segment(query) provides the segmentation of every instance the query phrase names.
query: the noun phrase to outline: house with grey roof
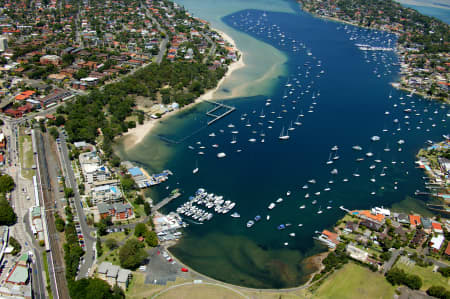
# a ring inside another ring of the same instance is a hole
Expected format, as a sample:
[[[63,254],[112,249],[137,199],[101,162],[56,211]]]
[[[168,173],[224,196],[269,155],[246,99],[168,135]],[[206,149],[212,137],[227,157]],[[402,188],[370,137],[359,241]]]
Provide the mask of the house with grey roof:
[[[126,290],[130,279],[132,276],[132,272],[129,270],[123,269],[119,266],[113,264],[109,262],[102,262],[99,266],[97,270],[98,278],[106,281],[112,286],[118,284],[122,289]]]
[[[107,272],[106,277],[106,281],[111,285],[115,285],[118,275],[120,268],[119,266],[115,265],[110,265]]]
[[[132,276],[132,272],[129,270],[120,268],[117,279],[117,285],[123,289],[125,291],[128,286],[129,282]]]

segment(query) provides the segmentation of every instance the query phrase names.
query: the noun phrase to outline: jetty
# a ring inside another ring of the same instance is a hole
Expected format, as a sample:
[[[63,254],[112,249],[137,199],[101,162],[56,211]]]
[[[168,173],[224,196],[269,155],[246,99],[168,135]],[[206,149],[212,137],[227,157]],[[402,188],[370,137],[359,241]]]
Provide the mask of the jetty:
[[[214,105],[215,105],[215,107],[206,112],[206,115],[214,118],[208,122],[208,126],[212,124],[216,121],[222,118],[236,110],[236,108],[222,103],[214,102],[216,101],[205,100],[205,101]],[[226,111],[220,114],[216,114],[215,112],[223,108],[227,110]]]
[[[152,212],[156,212],[157,211],[169,203],[173,200],[181,196],[181,193],[179,192],[177,192],[167,197],[152,207]]]

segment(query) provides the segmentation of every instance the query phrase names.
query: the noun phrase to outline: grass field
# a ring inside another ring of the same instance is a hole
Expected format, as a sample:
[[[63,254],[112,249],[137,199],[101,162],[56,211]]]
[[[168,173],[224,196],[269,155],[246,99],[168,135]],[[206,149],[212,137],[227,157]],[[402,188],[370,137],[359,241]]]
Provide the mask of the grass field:
[[[34,163],[32,145],[31,136],[25,135],[21,130],[19,138],[19,151],[22,170],[21,173],[23,177],[27,179],[32,180],[32,178],[35,174],[35,170],[31,169]]]
[[[179,284],[185,282],[184,280],[178,279],[174,282],[170,282],[165,286],[149,284],[144,284],[145,278],[145,273],[133,272],[133,278],[126,292],[126,298],[138,299],[145,298],[152,298],[152,296],[164,289],[169,287],[173,285]]]
[[[383,275],[373,272],[366,268],[350,262],[341,269],[337,271],[330,276],[325,281],[312,295],[313,298],[338,298],[342,299],[377,298],[393,298],[395,288],[387,282]]]
[[[119,257],[119,253],[120,243],[124,241],[127,236],[122,232],[119,232],[115,233],[110,233],[107,238],[103,239],[102,240],[103,255],[98,258],[98,264],[99,264],[104,261],[108,261],[115,265],[120,265]],[[106,239],[115,239],[118,243],[119,247],[113,250],[109,250],[107,246],[105,245]]]
[[[438,272],[433,272],[433,266],[427,267],[420,267],[416,265],[407,265],[399,261],[395,265],[395,267],[405,270],[407,273],[416,274],[422,278],[422,290],[426,290],[433,285],[439,285],[444,287],[448,289],[449,287],[449,279],[444,277]]]
[[[246,295],[242,296],[237,292],[224,287],[223,286],[202,284],[196,285],[189,284],[191,285],[184,285],[170,289],[167,291],[155,297],[155,298],[166,299],[186,299],[190,298],[203,299],[211,299],[209,298],[223,299],[246,298]]]

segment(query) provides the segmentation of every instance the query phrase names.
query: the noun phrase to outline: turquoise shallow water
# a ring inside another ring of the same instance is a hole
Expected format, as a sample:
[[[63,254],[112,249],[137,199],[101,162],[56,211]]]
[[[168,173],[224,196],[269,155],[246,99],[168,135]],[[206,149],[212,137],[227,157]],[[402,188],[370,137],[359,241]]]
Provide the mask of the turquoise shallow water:
[[[425,15],[435,17],[447,23],[448,24],[450,24],[450,1],[440,1],[443,3],[436,3],[440,7],[427,6],[431,4],[435,4],[434,2],[428,1],[416,1],[418,5],[414,5],[407,3],[409,1],[399,1],[403,5],[414,9]]]
[[[326,249],[312,239],[316,232],[331,226],[344,213],[337,207],[360,208],[401,203],[417,189],[423,189],[422,172],[414,167],[414,156],[427,140],[437,140],[447,133],[447,107],[393,90],[389,84],[398,78],[397,58],[393,52],[362,52],[354,43],[388,46],[395,44],[395,36],[324,21],[303,13],[294,2],[281,2],[272,10],[273,2],[250,2],[230,1],[226,5],[214,2],[218,10],[213,11],[206,2],[191,0],[182,2],[190,11],[191,5],[196,15],[212,21],[213,25],[235,37],[238,46],[255,60],[247,60],[248,68],[260,71],[236,73],[231,81],[225,83],[217,97],[233,88],[240,89],[239,95],[250,94],[224,101],[238,110],[209,127],[205,112],[213,107],[205,102],[166,120],[136,148],[127,151],[119,146],[122,158],[137,162],[151,171],[170,169],[175,173],[166,183],[149,191],[156,202],[172,189],[179,186],[185,194],[166,207],[165,212],[173,211],[200,187],[236,202],[241,218],[235,219],[227,215],[215,215],[212,220],[200,225],[186,217],[186,221],[191,224],[185,231],[185,236],[171,251],[184,262],[198,271],[227,282],[258,288],[292,287],[305,282],[315,267],[305,262],[307,257]],[[303,124],[288,132],[291,138],[285,142],[278,139],[281,131],[297,121]],[[258,214],[264,218],[249,230],[244,224]],[[270,212],[266,207],[280,197],[285,199]],[[276,230],[279,224],[292,224],[285,230]],[[162,142],[161,136],[177,141],[173,143]],[[271,72],[272,65],[280,65],[279,72]],[[326,163],[330,156],[340,156],[330,164]],[[351,149],[356,143],[362,147],[362,152]],[[378,135],[381,140],[374,143],[369,137]],[[217,159],[218,152],[227,153],[226,158]],[[418,208],[423,206],[423,199],[414,201]],[[339,147],[336,155],[330,150],[335,144]],[[197,164],[200,171],[195,175],[191,172]],[[230,143],[234,134],[238,143]],[[208,137],[213,131],[217,137]],[[339,174],[330,174],[334,168]],[[307,183],[315,178],[316,184]],[[270,221],[264,219],[269,213]]]

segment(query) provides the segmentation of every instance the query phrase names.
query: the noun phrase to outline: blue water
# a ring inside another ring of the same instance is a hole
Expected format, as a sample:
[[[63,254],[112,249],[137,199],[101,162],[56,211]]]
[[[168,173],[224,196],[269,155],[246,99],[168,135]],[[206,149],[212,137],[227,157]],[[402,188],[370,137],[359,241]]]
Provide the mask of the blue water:
[[[212,220],[200,225],[186,217],[188,227],[183,238],[171,251],[185,263],[198,271],[227,282],[258,288],[275,288],[296,286],[306,281],[310,273],[316,269],[306,258],[326,249],[312,240],[315,232],[331,226],[344,214],[338,207],[342,205],[351,209],[362,209],[379,205],[390,206],[412,196],[416,189],[424,189],[421,170],[415,168],[414,156],[427,140],[439,140],[442,134],[448,133],[447,122],[448,107],[394,90],[388,83],[396,81],[398,76],[397,58],[394,52],[363,52],[356,47],[355,42],[388,47],[395,43],[395,37],[386,33],[371,31],[317,19],[301,11],[296,5],[291,5],[293,13],[248,9],[225,16],[221,21],[233,29],[272,46],[288,58],[283,66],[286,71],[270,79],[271,88],[256,96],[236,98],[223,102],[236,107],[237,111],[210,126],[205,125],[209,119],[204,113],[214,106],[205,102],[162,122],[154,133],[146,138],[138,147],[127,151],[121,149],[122,158],[137,162],[152,172],[170,168],[175,174],[165,183],[149,192],[156,202],[175,187],[182,188],[184,195],[165,207],[164,212],[173,211],[200,187],[236,202],[241,218],[236,219],[226,215],[215,215]],[[281,129],[287,130],[296,121],[303,123],[290,132],[290,140],[279,140]],[[250,229],[246,228],[246,222],[259,214],[264,218]],[[282,196],[285,200],[270,212],[267,206]],[[331,155],[341,157],[332,164],[325,164]],[[292,224],[282,231],[276,230],[279,224]],[[228,156],[220,159],[215,155],[222,151]],[[340,148],[336,154],[330,150],[335,144]],[[353,145],[361,145],[362,151],[352,150]],[[375,134],[382,140],[375,142],[370,140]],[[230,144],[233,134],[238,139],[236,144]],[[200,171],[196,174],[191,173],[197,164]],[[330,174],[333,168],[339,170],[337,175]],[[160,136],[175,141],[171,142],[162,141]],[[316,179],[316,184],[307,183],[310,179]],[[373,157],[367,157],[366,152],[373,152]],[[208,137],[213,131],[217,137]],[[257,139],[254,143],[247,141],[252,138]],[[265,106],[269,97],[271,105]],[[358,163],[356,158],[366,158]],[[419,207],[422,201],[414,201]],[[270,221],[264,220],[269,213]],[[403,109],[412,109],[406,114]]]
[[[414,5],[406,3],[402,3],[402,1],[398,1],[403,4],[402,5],[416,10],[425,15],[431,16],[441,20],[448,24],[450,24],[450,3],[448,0],[446,4],[442,4],[438,3],[436,4],[441,6],[437,7],[427,6],[428,2],[426,1],[418,1],[423,3],[423,5]]]
[[[414,9],[425,15],[435,17],[443,21],[448,24],[450,24],[450,9],[445,9],[432,7],[422,6],[409,5],[403,4],[406,6]]]

